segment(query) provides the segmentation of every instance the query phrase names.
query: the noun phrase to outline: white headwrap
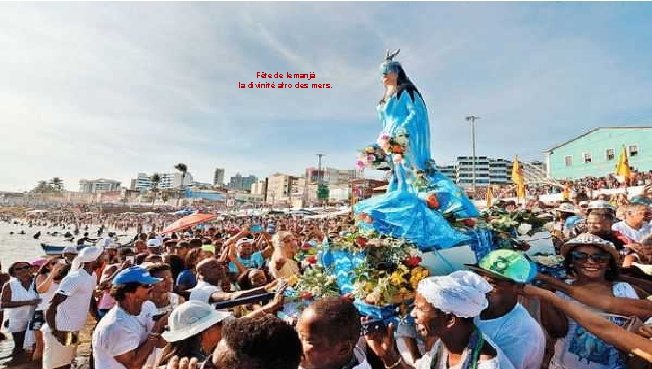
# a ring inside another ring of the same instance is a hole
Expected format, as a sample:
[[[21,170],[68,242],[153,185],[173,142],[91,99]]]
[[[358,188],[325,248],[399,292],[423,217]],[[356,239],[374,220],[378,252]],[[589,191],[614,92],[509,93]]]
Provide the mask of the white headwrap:
[[[73,260],[71,266],[71,271],[74,271],[80,269],[83,263],[91,262],[96,261],[103,251],[102,247],[96,247],[92,246],[90,247],[86,247],[82,249],[79,253]]]
[[[483,278],[472,272],[468,271],[457,271],[446,276],[426,278],[420,281],[417,288],[417,292],[422,296],[434,307],[446,313],[452,314],[458,317],[469,318],[478,316],[489,305],[485,295],[493,289]]]

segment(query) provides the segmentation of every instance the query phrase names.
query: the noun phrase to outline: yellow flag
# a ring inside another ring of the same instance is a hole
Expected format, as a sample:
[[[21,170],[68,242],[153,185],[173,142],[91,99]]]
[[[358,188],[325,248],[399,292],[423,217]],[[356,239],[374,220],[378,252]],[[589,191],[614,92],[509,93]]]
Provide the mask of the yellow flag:
[[[518,157],[516,156],[513,163],[511,179],[516,186],[517,192],[517,199],[525,199],[525,180],[522,168],[518,160]]]
[[[493,191],[491,186],[489,186],[487,187],[486,198],[486,204],[487,208],[491,207],[493,203]]]
[[[629,165],[626,149],[624,144],[618,160],[615,171],[615,175],[618,177],[621,182],[627,183],[628,179],[630,178],[631,172]]]

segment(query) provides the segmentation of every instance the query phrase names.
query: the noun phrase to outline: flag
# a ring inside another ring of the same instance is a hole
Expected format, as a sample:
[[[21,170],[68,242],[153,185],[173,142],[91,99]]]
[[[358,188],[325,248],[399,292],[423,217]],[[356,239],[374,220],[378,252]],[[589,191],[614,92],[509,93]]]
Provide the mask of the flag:
[[[517,192],[517,199],[525,199],[525,179],[523,174],[523,170],[518,160],[518,157],[516,156],[513,163],[511,179],[516,186]]]
[[[622,150],[619,156],[618,162],[615,169],[615,174],[621,182],[627,184],[629,177],[630,179],[631,171],[629,165],[626,149],[624,144]]]
[[[488,186],[485,198],[486,200],[486,204],[487,208],[491,207],[493,203],[493,191],[491,187],[492,186]]]

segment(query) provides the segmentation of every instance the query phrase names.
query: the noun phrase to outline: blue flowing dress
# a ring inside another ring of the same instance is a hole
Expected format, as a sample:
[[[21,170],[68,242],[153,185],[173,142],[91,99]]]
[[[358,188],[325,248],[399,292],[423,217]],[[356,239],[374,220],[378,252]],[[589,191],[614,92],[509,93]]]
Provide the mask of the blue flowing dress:
[[[401,162],[394,163],[392,154],[388,155],[388,161],[393,170],[386,193],[357,203],[354,207],[355,214],[365,213],[371,217],[373,223],[361,225],[363,229],[373,229],[382,234],[405,238],[413,242],[423,250],[448,248],[469,240],[468,236],[458,231],[449,224],[443,215],[451,215],[457,218],[477,217],[480,213],[458,186],[436,168],[435,162],[431,159],[430,148],[430,131],[427,108],[418,91],[406,88],[390,97],[386,102],[378,105],[379,118],[383,125],[383,131],[393,137],[400,133],[407,134],[408,140],[406,151]],[[427,194],[436,194],[439,204],[439,209],[432,209],[427,206],[425,199]]]

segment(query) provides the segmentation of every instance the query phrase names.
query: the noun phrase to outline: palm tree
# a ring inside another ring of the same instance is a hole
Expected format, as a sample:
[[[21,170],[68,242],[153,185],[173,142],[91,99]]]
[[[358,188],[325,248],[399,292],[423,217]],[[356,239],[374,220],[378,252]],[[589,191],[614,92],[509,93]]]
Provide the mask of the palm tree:
[[[186,164],[182,163],[178,163],[173,167],[182,173],[182,177],[180,189],[178,193],[176,206],[178,207],[182,191],[183,191],[184,184],[186,175],[188,171],[188,168]]]
[[[59,192],[63,191],[64,188],[63,181],[60,177],[54,177],[50,180],[50,184],[55,192]]]
[[[151,190],[153,194],[152,204],[153,206],[156,199],[156,195],[158,191],[158,186],[161,181],[161,177],[158,173],[154,173],[150,178],[151,186]]]
[[[48,186],[47,181],[43,180],[39,181],[38,181],[37,185],[32,191],[32,192],[37,193],[41,193],[48,192]]]

